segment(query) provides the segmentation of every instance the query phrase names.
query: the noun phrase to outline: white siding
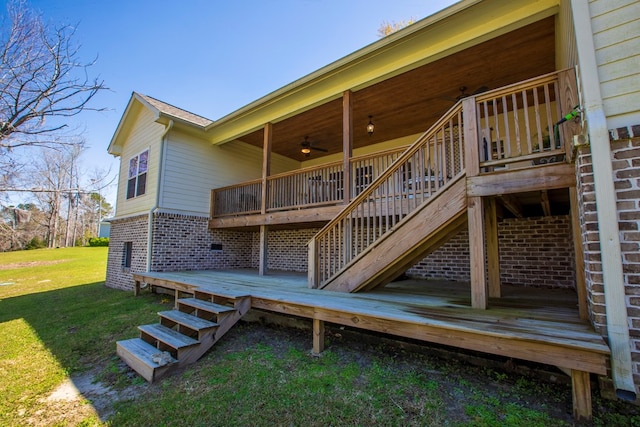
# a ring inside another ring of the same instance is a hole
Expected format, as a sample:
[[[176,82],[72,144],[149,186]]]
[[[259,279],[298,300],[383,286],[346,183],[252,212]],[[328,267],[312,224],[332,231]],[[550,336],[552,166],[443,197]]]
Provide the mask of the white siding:
[[[217,146],[191,136],[170,131],[168,143],[165,149],[165,163],[163,168],[160,207],[169,210],[187,211],[191,213],[209,214],[210,190],[212,189],[260,178],[262,173],[262,149],[236,141]],[[278,155],[272,155],[272,173],[284,172],[299,167],[299,163]]]
[[[601,91],[609,128],[614,128],[632,125],[640,124],[640,3],[636,0],[593,0],[589,4],[599,77],[601,84]]]
[[[116,218],[136,214],[146,213],[155,205],[160,153],[160,140],[164,129],[162,125],[155,123],[153,114],[145,108],[139,107],[132,118],[135,122],[123,146],[122,154],[120,158],[120,165],[116,209]],[[146,183],[146,193],[141,196],[126,200],[129,159],[147,149],[149,149],[148,169]]]
[[[563,0],[560,5],[560,9],[556,21],[556,68],[560,70],[574,67],[577,63],[577,51],[570,0]]]

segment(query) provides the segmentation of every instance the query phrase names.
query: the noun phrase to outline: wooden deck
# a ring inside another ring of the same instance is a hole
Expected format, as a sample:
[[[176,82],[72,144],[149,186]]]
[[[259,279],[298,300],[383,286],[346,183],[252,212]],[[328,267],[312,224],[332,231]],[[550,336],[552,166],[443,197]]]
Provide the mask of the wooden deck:
[[[586,322],[579,319],[576,296],[572,291],[503,286],[502,298],[490,299],[489,310],[471,309],[470,285],[466,283],[412,280],[395,282],[379,290],[355,294],[308,289],[306,275],[294,273],[274,273],[262,276],[251,270],[232,270],[228,271],[195,271],[134,274],[138,288],[141,282],[192,294],[201,289],[223,297],[250,296],[252,308],[312,319],[314,326],[314,352],[323,351],[324,322],[368,330],[471,350],[556,366],[573,378],[575,413],[581,417],[591,415],[589,373],[606,375],[610,351],[600,335]]]

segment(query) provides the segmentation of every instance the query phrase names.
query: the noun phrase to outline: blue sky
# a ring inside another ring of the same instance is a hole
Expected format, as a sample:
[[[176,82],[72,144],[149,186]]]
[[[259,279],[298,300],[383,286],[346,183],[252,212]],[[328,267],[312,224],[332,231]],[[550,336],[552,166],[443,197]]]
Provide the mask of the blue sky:
[[[456,2],[452,0],[213,0],[186,0],[178,1],[156,0],[30,0],[29,5],[42,13],[45,20],[55,24],[78,24],[74,40],[81,45],[80,55],[86,62],[98,56],[97,62],[90,70],[92,76],[98,75],[111,90],[97,95],[92,106],[109,109],[104,112],[87,112],[73,118],[72,126],[81,128],[90,147],[81,160],[85,170],[106,169],[111,165],[113,173],[117,173],[118,161],[107,153],[106,149],[133,91],[148,95],[214,120],[233,112],[240,107],[379,39],[377,32],[382,23],[424,18]],[[115,187],[107,193],[108,202],[115,203]]]

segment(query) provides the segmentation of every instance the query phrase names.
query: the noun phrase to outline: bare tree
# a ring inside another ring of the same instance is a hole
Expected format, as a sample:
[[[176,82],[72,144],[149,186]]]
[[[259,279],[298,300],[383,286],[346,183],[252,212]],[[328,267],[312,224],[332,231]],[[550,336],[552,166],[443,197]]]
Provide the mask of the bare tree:
[[[78,46],[73,43],[75,28],[67,25],[58,27],[46,26],[40,15],[28,8],[25,0],[13,0],[8,3],[7,12],[0,28],[0,165],[3,169],[0,184],[7,185],[20,166],[13,155],[17,148],[28,146],[55,148],[76,144],[60,132],[68,126],[68,118],[87,110],[99,111],[104,109],[89,107],[89,101],[100,91],[106,89],[103,81],[88,77],[88,68],[96,62],[85,63],[80,60]]]

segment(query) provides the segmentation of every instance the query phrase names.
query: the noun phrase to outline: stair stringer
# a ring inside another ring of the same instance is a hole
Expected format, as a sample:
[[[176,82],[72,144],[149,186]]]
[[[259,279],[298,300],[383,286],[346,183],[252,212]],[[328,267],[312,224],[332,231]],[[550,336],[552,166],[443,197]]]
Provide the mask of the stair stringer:
[[[218,314],[216,323],[220,326],[210,333],[204,334],[200,340],[200,345],[189,348],[178,360],[178,366],[183,367],[194,363],[198,360],[218,342],[251,308],[251,297],[243,297],[235,298],[233,302],[234,310],[224,313]]]
[[[208,319],[216,323],[215,327],[210,327],[204,332],[198,331],[197,344],[178,350],[177,359],[161,350],[166,345],[160,340],[153,342],[144,341],[142,332],[141,337],[128,340],[118,341],[116,345],[117,353],[124,362],[149,382],[153,382],[166,376],[178,369],[189,365],[197,361],[221,339],[251,308],[251,297],[247,295],[241,295],[225,296],[212,294],[206,291],[196,291],[198,298],[218,306],[222,312],[203,310],[210,314],[214,314],[214,318]],[[155,357],[168,358],[163,362],[156,362]],[[181,307],[178,299],[176,310]],[[233,306],[223,307],[220,303]],[[198,317],[205,317],[192,314]]]
[[[343,292],[356,292],[385,285],[404,271],[414,263],[449,240],[465,223],[467,208],[466,181],[464,174],[454,182],[434,195],[385,234],[374,244],[334,276],[322,289]]]

